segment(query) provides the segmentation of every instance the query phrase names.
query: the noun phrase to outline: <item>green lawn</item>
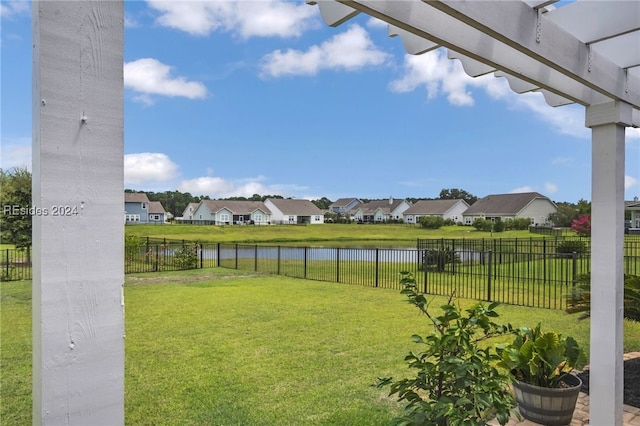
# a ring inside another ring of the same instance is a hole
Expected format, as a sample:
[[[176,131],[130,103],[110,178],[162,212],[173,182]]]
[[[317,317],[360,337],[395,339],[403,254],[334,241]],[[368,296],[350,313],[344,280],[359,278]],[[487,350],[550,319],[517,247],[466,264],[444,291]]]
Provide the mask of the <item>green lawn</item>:
[[[218,268],[182,272],[130,275],[125,279],[126,333],[125,397],[126,423],[130,425],[202,425],[206,424],[245,425],[368,425],[387,424],[400,407],[383,392],[370,386],[379,377],[408,375],[403,359],[407,351],[420,349],[410,339],[411,334],[427,334],[431,329],[396,290],[311,281]],[[30,282],[1,283],[0,355],[0,418],[3,425],[31,424],[31,353]],[[503,322],[534,326],[539,320],[545,329],[553,329],[575,337],[588,350],[589,323],[555,310],[504,306],[497,308]],[[625,322],[625,351],[640,350],[640,323]],[[446,299],[437,297],[432,306],[441,305]],[[466,306],[474,302],[460,299],[460,305]]]
[[[491,233],[478,231],[469,226],[450,226],[435,230],[429,230],[413,225],[391,224],[334,224],[302,225],[283,225],[263,226],[233,225],[225,226],[168,224],[166,225],[129,225],[125,227],[125,234],[140,237],[151,237],[206,242],[222,242],[288,244],[297,243],[307,245],[330,242],[342,246],[354,245],[383,247],[394,246],[402,246],[415,247],[418,238],[492,238]],[[506,231],[492,236],[503,238],[540,238],[544,236],[526,231]]]

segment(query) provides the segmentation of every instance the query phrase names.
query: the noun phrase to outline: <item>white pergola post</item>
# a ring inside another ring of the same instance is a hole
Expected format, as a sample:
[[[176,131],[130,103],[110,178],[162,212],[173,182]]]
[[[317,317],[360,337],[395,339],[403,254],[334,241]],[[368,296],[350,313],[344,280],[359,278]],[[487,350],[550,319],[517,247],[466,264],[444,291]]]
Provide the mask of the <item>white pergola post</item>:
[[[33,424],[63,425],[124,424],[124,325],[122,285],[124,281],[123,254],[124,210],[123,193],[123,63],[124,5],[122,1],[46,1],[33,2],[32,16],[33,28],[33,251]]]
[[[592,129],[592,183],[591,280],[590,375],[589,379],[590,397],[590,424],[596,426],[607,426],[622,425],[623,385],[623,274],[625,139],[625,127],[631,123],[631,106],[618,101],[586,107],[586,125]]]

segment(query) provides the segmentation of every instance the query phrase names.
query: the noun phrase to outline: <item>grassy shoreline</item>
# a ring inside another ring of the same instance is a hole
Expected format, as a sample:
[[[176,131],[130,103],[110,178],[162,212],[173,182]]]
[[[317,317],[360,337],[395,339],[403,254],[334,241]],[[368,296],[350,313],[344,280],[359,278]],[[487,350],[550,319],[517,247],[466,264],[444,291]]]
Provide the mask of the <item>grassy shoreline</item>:
[[[164,225],[129,225],[125,227],[125,236],[149,237],[207,242],[268,243],[285,243],[289,244],[357,246],[369,247],[378,246],[415,247],[417,239],[462,238],[472,239],[491,238],[543,238],[543,235],[530,233],[529,231],[509,231],[498,233],[483,232],[469,226],[449,226],[436,230],[425,229],[414,225],[392,224],[332,224],[310,225],[276,225],[266,226],[232,225],[224,226],[168,224]]]

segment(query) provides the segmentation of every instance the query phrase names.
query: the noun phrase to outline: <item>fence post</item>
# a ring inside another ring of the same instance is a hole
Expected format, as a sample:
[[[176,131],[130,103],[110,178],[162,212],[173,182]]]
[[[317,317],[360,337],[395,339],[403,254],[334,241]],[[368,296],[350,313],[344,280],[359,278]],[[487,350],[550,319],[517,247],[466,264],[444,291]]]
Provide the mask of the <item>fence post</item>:
[[[217,243],[216,252],[216,266],[219,267],[220,267],[220,260],[221,252],[220,247],[221,243]]]
[[[451,261],[452,267],[452,275],[455,275],[456,271],[456,258],[455,243],[455,239],[452,239],[451,242],[452,262]]]
[[[379,250],[380,249],[376,248],[375,255],[375,287],[377,288],[379,285]]]
[[[487,301],[492,301],[492,267],[493,263],[492,260],[493,256],[492,255],[493,253],[490,249],[487,253],[488,260],[487,265],[488,265],[487,270]]]
[[[573,251],[575,252],[572,252],[572,295],[575,296],[575,292],[577,281],[577,252]]]
[[[257,244],[255,244],[254,249],[254,271],[257,271],[258,269],[258,248]]]
[[[339,246],[336,250],[336,282],[339,283],[340,281],[340,250]]]
[[[204,267],[204,254],[203,245],[201,242],[199,246],[200,248],[200,269],[203,269]]]
[[[235,243],[235,269],[238,269],[238,260],[239,254],[238,247],[238,243]]]
[[[304,274],[303,276],[306,280],[307,276],[307,261],[308,251],[308,247],[304,247]]]
[[[5,264],[6,270],[6,275],[8,281],[9,279],[9,269],[10,271],[9,264],[9,249],[6,249],[6,260]]]
[[[280,246],[278,246],[278,275],[280,275]]]
[[[154,271],[158,272],[159,254],[159,247],[157,244],[155,247],[155,258],[154,267]]]

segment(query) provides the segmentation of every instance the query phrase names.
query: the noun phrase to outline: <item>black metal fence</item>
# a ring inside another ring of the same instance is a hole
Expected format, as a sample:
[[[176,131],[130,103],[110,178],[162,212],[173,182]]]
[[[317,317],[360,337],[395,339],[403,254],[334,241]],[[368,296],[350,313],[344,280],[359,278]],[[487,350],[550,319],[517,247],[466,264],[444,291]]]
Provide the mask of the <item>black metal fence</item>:
[[[23,249],[5,249],[1,251],[0,268],[0,281],[23,280],[28,280],[32,279],[31,255],[32,253],[30,247]]]
[[[528,306],[563,309],[566,296],[573,290],[579,275],[588,273],[590,269],[589,253],[559,253],[552,240],[521,239],[503,240],[420,240],[416,249],[344,248],[271,246],[243,244],[140,240],[125,247],[125,274],[221,267],[275,274],[306,279],[400,290],[400,272],[413,272],[420,289],[427,294],[449,295],[455,293],[459,297]],[[5,250],[2,262],[2,280],[31,279],[30,256],[28,252],[19,253],[14,250]],[[625,242],[624,270],[626,274],[640,275],[640,239]]]

